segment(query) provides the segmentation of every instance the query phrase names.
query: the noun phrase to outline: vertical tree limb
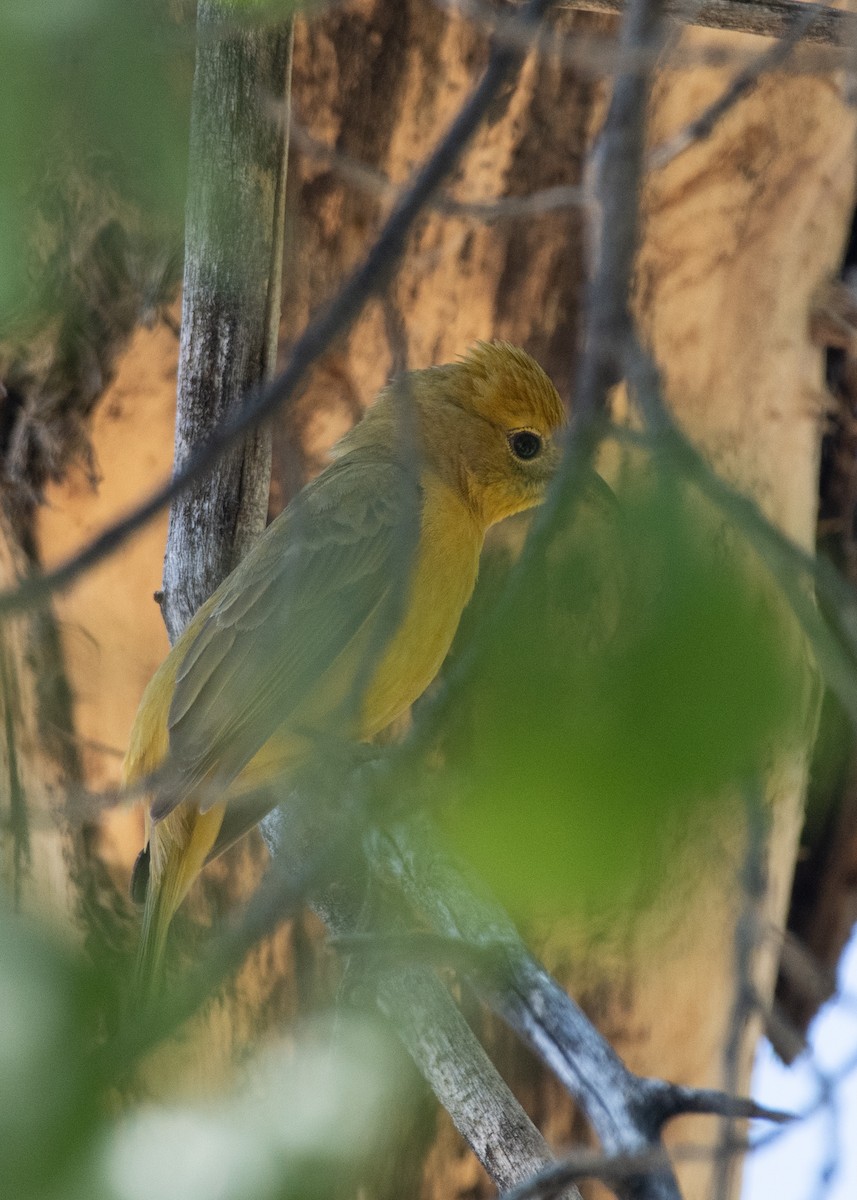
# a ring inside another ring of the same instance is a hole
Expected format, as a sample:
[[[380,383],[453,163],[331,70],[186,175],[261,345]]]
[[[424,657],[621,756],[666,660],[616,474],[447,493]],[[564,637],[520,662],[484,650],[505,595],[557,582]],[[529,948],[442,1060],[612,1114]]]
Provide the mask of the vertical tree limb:
[[[193,451],[236,413],[245,397],[274,373],[280,311],[283,228],[288,122],[282,120],[282,105],[288,105],[292,39],[292,22],[273,27],[240,27],[227,0],[202,0],[199,7],[197,57],[193,88],[182,322],[175,443],[175,471],[180,472]],[[270,479],[270,434],[258,427],[222,458],[218,471],[198,480],[172,502],[164,569],[163,614],[173,642],[199,606],[240,560],[265,527]]]

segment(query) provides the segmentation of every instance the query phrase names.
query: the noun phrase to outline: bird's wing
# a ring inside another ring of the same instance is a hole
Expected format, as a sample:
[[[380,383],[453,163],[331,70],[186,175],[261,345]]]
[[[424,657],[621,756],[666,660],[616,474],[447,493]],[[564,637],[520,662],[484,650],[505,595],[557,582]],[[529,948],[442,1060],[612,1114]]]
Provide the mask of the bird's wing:
[[[306,489],[269,528],[238,569],[224,583],[209,615],[194,638],[179,669],[169,716],[170,789],[152,806],[152,816],[159,820],[203,782],[213,785],[211,801],[201,800],[202,809],[215,802],[217,791],[227,786],[342,657],[353,639],[392,594],[406,583],[416,540],[408,522],[419,514],[420,488],[410,473],[396,465],[351,457],[334,464]]]

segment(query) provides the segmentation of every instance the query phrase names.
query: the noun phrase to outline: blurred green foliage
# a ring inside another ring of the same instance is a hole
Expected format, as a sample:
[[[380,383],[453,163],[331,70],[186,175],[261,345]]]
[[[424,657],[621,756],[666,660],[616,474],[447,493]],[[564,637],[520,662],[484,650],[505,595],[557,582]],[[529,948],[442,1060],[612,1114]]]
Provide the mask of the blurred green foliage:
[[[90,963],[35,924],[0,911],[0,1177],[3,1195],[20,1200],[269,1200],[330,1196],[345,1177],[355,1182],[387,1148],[384,1135],[405,1097],[400,1061],[379,1026],[349,1013],[339,1013],[334,1023],[318,1020],[289,1030],[289,1041],[270,1044],[242,1069],[240,1083],[212,1101],[140,1102],[138,1087],[129,1088],[128,1041],[122,1038],[116,974],[103,963]]]
[[[269,17],[274,20],[282,20],[284,16],[314,8],[323,8],[328,0],[219,0],[223,7],[227,8],[232,7],[236,13],[245,13],[251,19],[255,21],[260,17]]]
[[[443,810],[451,840],[519,914],[601,904],[658,877],[659,863],[679,828],[685,830],[743,783],[758,777],[779,751],[805,732],[811,667],[768,574],[696,494],[660,463],[657,476],[642,471],[627,476],[609,500],[602,491],[589,496],[571,527],[553,531],[542,553],[531,556],[510,601],[492,618],[482,601],[484,629],[470,678],[445,713],[449,754],[463,782],[462,794]]]
[[[103,980],[80,964],[66,949],[39,933],[35,927],[5,914],[0,917],[0,1176],[5,1194],[22,1200],[54,1194],[61,1180],[73,1172],[81,1147],[95,1138],[99,1119],[99,1081],[92,1051],[97,1022],[104,1001]]]
[[[194,57],[194,4],[189,0],[5,0],[0,8],[0,231],[0,338],[75,303],[56,293],[60,272],[47,266],[60,250],[75,271],[75,241],[94,220],[102,223],[106,192],[117,218],[127,225],[139,224],[171,249],[181,243],[184,219],[191,83]],[[235,15],[235,23],[277,21],[303,5],[295,0],[230,0],[220,6]]]
[[[3,119],[0,123],[0,153],[4,166],[0,183],[0,329],[7,330],[10,322],[39,316],[38,306],[45,303],[38,276],[41,264],[51,252],[52,225],[44,201],[65,193],[65,181],[72,172],[89,179],[94,206],[98,187],[109,186],[145,213],[149,224],[175,233],[181,228],[185,191],[185,171],[192,42],[189,36],[169,19],[166,0],[137,3],[95,0],[5,0],[0,10],[0,72]],[[76,222],[86,224],[86,190],[75,187]]]

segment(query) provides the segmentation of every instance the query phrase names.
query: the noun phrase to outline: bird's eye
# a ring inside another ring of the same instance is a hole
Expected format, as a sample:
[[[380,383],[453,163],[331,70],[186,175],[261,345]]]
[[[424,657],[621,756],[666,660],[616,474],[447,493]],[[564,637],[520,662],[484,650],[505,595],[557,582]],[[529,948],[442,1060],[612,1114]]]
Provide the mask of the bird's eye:
[[[528,430],[519,430],[509,436],[509,445],[514,455],[521,460],[530,460],[538,455],[542,447],[542,438],[537,434]]]

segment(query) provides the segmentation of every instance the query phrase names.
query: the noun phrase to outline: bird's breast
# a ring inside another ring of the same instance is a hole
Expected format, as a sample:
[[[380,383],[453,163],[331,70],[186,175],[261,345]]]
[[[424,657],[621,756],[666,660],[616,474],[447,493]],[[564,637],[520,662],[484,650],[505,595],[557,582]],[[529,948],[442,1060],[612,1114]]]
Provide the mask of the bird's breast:
[[[425,496],[418,543],[409,571],[403,573],[405,593],[400,604],[393,603],[388,607],[392,617],[390,630],[380,630],[381,653],[377,670],[371,677],[362,709],[360,736],[367,738],[381,731],[407,709],[426,689],[437,674],[452,644],[462,613],[474,590],[484,534],[462,502],[446,485],[432,478],[423,481]]]

